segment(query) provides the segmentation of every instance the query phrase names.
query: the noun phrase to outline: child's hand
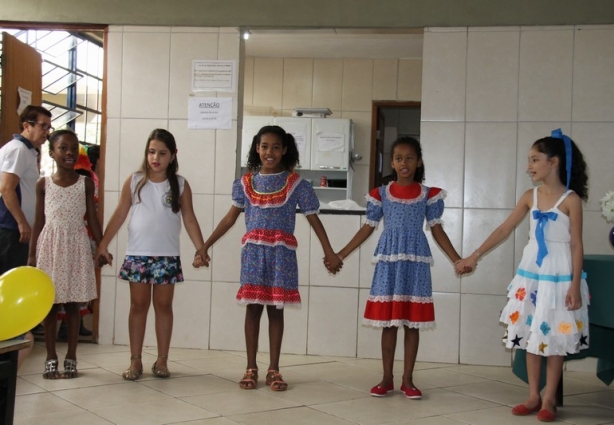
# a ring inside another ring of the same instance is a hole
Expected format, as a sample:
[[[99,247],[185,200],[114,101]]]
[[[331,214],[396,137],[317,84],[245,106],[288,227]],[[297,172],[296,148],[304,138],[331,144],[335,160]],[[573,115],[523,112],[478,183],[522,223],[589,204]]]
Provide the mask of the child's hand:
[[[569,311],[578,310],[582,305],[582,301],[579,287],[573,287],[573,286],[569,288],[566,296],[565,303],[566,306]]]
[[[113,257],[111,253],[110,254],[106,248],[104,248],[104,249],[99,246],[95,254],[95,258],[97,258],[97,263],[99,268],[107,264],[111,266],[112,265]]]
[[[340,271],[343,265],[343,263],[341,259],[338,255],[334,253],[330,253],[330,254],[325,255],[324,259],[323,259],[325,266],[328,270],[330,273],[335,274]]]
[[[463,275],[469,273],[473,271],[477,268],[477,262],[472,259],[472,257],[470,257],[463,259],[459,260],[454,263],[455,268],[455,272],[459,275]]]
[[[197,268],[201,267],[206,266],[208,267],[210,259],[207,254],[206,250],[203,248],[198,249],[195,253],[194,259],[192,265]],[[205,259],[206,257],[207,261],[205,263]]]
[[[104,255],[100,255],[97,260],[97,267],[104,267],[102,266],[109,264],[110,266],[110,263]],[[108,253],[108,256],[112,262],[113,257],[112,254]]]

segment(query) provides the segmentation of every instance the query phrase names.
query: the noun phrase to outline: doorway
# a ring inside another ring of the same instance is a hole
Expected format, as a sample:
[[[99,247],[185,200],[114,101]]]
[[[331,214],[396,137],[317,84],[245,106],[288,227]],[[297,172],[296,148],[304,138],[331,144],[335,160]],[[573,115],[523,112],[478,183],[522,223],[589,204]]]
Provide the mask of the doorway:
[[[104,41],[106,25],[52,25],[0,22],[0,32],[7,34],[2,39],[9,39],[35,52],[36,60],[32,66],[40,67],[36,78],[40,80],[36,89],[38,93],[32,95],[31,104],[43,106],[52,113],[52,126],[56,129],[69,129],[75,131],[83,148],[81,152],[88,157],[89,167],[84,159],[78,162],[87,170],[80,172],[93,178],[95,182],[100,181],[98,205],[99,212],[103,210],[103,161],[99,161],[103,139]],[[15,105],[19,99],[17,90],[7,77],[24,71],[20,66],[24,65],[22,56],[0,43],[0,51],[4,59],[0,68],[0,93],[4,94],[0,108],[0,128],[3,139],[0,144],[10,140],[6,135],[20,132]],[[97,342],[98,336],[99,299],[81,307],[82,321],[79,334],[79,342]],[[54,163],[47,153],[49,148],[46,143],[42,148],[40,170],[41,176],[50,175],[55,171]],[[10,74],[1,72],[9,69],[1,69],[8,63],[15,64],[17,71]],[[58,331],[58,340],[65,340],[66,332],[60,323]],[[95,271],[97,289],[100,294],[100,268]],[[33,332],[36,340],[42,340],[43,336],[36,327]],[[9,62],[8,54],[14,54]],[[8,103],[9,98],[13,104]]]
[[[390,150],[392,144],[398,137],[409,136],[420,140],[420,132],[421,102],[377,101],[373,101],[372,105],[371,149],[369,179],[369,190],[384,185],[391,181]]]

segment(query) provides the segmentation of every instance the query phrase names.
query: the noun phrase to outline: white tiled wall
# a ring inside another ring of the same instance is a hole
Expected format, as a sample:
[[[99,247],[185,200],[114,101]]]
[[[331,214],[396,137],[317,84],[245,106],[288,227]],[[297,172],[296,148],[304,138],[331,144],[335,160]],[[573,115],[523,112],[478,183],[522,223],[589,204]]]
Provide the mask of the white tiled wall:
[[[467,256],[508,216],[521,194],[533,186],[526,174],[527,154],[532,143],[559,127],[577,142],[589,167],[589,199],[584,208],[584,249],[586,254],[613,254],[607,240],[608,225],[600,215],[599,199],[614,186],[614,170],[611,166],[612,150],[611,134],[614,129],[614,87],[611,83],[614,67],[614,26],[559,26],[553,27],[455,28],[430,28],[425,30],[421,138],[428,154],[426,180],[451,192],[446,205],[461,210],[462,243],[457,244]],[[499,312],[506,302],[506,288],[520,259],[528,237],[528,220],[524,220],[510,237],[481,261],[476,272],[460,280],[460,320],[454,329],[459,338],[457,346],[450,346],[462,363],[509,365],[510,355],[499,342],[504,330],[498,322]],[[442,332],[436,344],[445,344],[447,340]],[[459,291],[447,285],[444,290],[456,295]]]
[[[532,186],[525,173],[527,151],[534,140],[559,126],[579,143],[591,172],[590,197],[584,212],[585,253],[611,254],[606,235],[610,226],[600,217],[598,199],[612,188],[611,135],[614,131],[614,86],[608,82],[614,73],[614,27],[462,28],[426,29],[423,61],[245,58],[244,102],[249,105],[267,105],[287,116],[294,106],[328,106],[338,115],[357,122],[357,147],[367,150],[370,131],[370,103],[372,99],[422,100],[422,131],[428,183],[448,190],[444,224],[454,246],[468,255],[510,213],[519,195]],[[189,72],[192,59],[241,59],[239,33],[231,28],[112,27],[109,32],[107,74],[107,125],[104,214],[107,222],[116,205],[122,184],[142,160],[147,134],[155,127],[168,128],[178,139],[180,171],[192,185],[196,213],[206,237],[231,206],[230,191],[236,168],[237,110],[235,105],[232,130],[188,130],[185,115],[189,89]],[[298,215],[296,228],[302,309],[287,309],[283,352],[380,358],[380,332],[360,325],[373,271],[371,257],[381,229],[377,229],[361,249],[347,258],[342,273],[331,277],[323,270],[321,246],[305,219]],[[505,289],[514,272],[527,237],[527,220],[503,244],[484,258],[475,274],[459,280],[442,252],[431,242],[434,257],[433,282],[437,329],[423,333],[418,359],[426,361],[508,365],[511,355],[500,344],[503,329],[498,322],[499,311],[505,303]],[[184,347],[244,350],[244,307],[235,305],[240,265],[240,240],[246,226],[241,219],[211,250],[212,268],[196,270],[185,262],[186,283],[176,288],[173,346]],[[125,226],[110,246],[117,264],[103,269],[100,318],[100,342],[127,344],[128,286],[114,277],[125,251],[126,235]],[[341,248],[361,226],[361,216],[321,216],[335,250]],[[369,157],[364,152],[363,166],[358,165],[359,189],[365,191]],[[261,351],[268,351],[267,320],[263,318],[260,339]],[[193,248],[184,231],[181,250],[190,259]],[[151,316],[145,343],[155,345]],[[397,359],[403,356],[398,346]]]
[[[245,87],[243,99],[250,115],[266,115],[291,116],[295,107],[328,107],[333,113],[332,117],[352,119],[354,124],[354,151],[363,157],[355,162],[352,192],[354,200],[361,205],[365,205],[364,195],[368,186],[371,146],[372,100],[420,101],[422,86],[422,59],[347,59],[247,57],[245,63]]]

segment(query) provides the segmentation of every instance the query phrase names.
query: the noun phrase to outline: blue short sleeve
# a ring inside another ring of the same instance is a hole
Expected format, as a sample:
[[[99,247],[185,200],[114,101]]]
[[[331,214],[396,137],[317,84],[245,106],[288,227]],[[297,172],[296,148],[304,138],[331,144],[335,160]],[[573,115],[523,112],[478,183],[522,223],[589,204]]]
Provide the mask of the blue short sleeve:
[[[447,194],[445,191],[438,188],[431,188],[429,192],[429,196],[427,201],[426,212],[426,219],[430,228],[437,224],[441,224],[442,220],[441,218],[443,214],[444,210],[444,200]]]
[[[307,180],[301,179],[298,184],[295,190],[297,195],[298,205],[304,215],[315,214],[319,213],[320,203],[318,199],[312,186]]]
[[[368,194],[365,197],[367,201],[366,218],[366,224],[376,228],[383,215],[383,207],[382,203],[381,198],[380,188],[375,188]]]
[[[241,179],[238,179],[233,182],[232,193],[232,201],[233,205],[239,208],[245,208],[245,194]]]

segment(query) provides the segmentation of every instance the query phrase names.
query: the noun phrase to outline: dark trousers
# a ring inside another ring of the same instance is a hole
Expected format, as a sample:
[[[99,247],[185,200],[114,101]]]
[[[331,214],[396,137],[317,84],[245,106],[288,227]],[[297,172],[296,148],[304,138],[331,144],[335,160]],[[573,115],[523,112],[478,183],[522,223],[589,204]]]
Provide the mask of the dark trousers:
[[[11,269],[18,267],[27,265],[29,246],[27,243],[20,243],[19,240],[20,234],[18,230],[9,230],[0,228],[0,275]]]

